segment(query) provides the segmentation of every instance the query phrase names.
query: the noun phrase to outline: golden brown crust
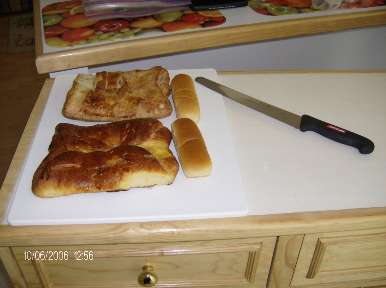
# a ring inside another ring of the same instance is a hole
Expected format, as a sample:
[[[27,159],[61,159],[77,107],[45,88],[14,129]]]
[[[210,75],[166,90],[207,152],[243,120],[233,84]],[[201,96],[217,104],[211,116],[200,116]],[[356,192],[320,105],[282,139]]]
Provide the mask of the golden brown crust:
[[[169,149],[171,138],[171,132],[156,119],[135,119],[124,121],[85,127],[62,123],[57,125],[56,130],[49,148],[49,153],[39,166],[34,175],[32,185],[32,190],[38,197],[53,197],[86,192],[92,192],[126,190],[133,187],[142,187],[172,183],[178,171],[178,163]]]
[[[188,75],[184,74],[177,74],[173,79],[171,83],[172,91],[172,96],[174,104],[176,111],[177,118],[188,118],[198,123],[200,116],[200,108],[198,99],[192,78]]]
[[[170,92],[169,82],[170,80],[168,70],[158,66],[145,70],[136,70],[124,72],[98,72],[94,75],[88,74],[81,74],[76,77],[71,88],[67,94],[66,102],[63,108],[63,115],[68,118],[81,120],[98,121],[117,121],[138,118],[160,118],[165,117],[171,114],[172,110],[168,97]]]
[[[179,161],[186,177],[202,177],[210,175],[212,167],[212,163],[203,138],[199,129],[195,122],[188,118],[180,118],[173,122],[172,126],[173,138],[178,155]]]

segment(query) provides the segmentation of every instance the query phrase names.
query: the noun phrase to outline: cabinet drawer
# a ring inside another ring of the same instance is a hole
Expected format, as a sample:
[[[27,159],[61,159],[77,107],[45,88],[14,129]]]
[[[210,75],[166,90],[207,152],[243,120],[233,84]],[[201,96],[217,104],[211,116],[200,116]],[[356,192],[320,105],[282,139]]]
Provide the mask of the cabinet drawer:
[[[386,284],[386,229],[369,230],[306,235],[301,249],[292,284],[293,287],[309,286],[314,287],[319,284],[325,287],[337,287],[337,283],[347,283],[347,285],[341,287],[356,287],[354,282],[366,282],[375,281]]]
[[[267,238],[185,242],[138,244],[102,245],[78,246],[22,247],[13,248],[14,253],[30,287],[48,287],[52,288],[69,287],[139,287],[138,278],[144,266],[153,267],[153,272],[158,278],[157,287],[196,287],[201,286],[258,287],[265,287],[272,258],[276,237]],[[31,260],[32,255],[39,255],[46,260]],[[28,252],[37,250],[39,253]],[[68,259],[62,256],[68,254]],[[56,260],[59,256],[63,260]]]

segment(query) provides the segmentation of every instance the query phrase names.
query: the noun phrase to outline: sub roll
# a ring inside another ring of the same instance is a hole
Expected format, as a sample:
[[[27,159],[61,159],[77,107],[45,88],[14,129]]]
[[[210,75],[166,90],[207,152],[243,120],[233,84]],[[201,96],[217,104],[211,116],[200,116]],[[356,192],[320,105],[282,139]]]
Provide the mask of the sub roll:
[[[177,118],[188,118],[198,123],[200,118],[200,108],[198,99],[192,78],[188,75],[184,74],[177,74],[173,79],[171,83],[172,92],[172,96],[176,112]]]
[[[173,140],[176,148],[180,164],[186,177],[204,177],[210,175],[212,168],[212,163],[203,138],[199,129],[195,122],[188,118],[180,118],[173,122],[172,127]]]

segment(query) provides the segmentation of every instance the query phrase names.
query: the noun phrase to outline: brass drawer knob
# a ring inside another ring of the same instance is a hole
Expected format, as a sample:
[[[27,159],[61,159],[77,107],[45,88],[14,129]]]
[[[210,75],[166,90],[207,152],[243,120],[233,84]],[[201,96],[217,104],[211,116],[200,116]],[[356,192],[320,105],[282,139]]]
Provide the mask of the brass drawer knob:
[[[153,272],[154,270],[154,268],[153,267],[149,265],[146,265],[142,267],[142,272],[138,277],[138,282],[141,286],[146,287],[153,287],[157,284],[158,280],[158,279],[157,275]]]

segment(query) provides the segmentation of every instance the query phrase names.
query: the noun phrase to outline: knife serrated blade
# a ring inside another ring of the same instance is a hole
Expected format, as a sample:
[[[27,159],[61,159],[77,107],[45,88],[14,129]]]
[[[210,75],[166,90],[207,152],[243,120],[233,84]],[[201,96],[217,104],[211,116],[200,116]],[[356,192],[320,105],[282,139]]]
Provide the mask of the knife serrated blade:
[[[267,115],[278,120],[296,128],[300,129],[301,116],[264,102],[245,94],[203,77],[197,77],[195,80],[199,83],[213,90],[234,101]]]

